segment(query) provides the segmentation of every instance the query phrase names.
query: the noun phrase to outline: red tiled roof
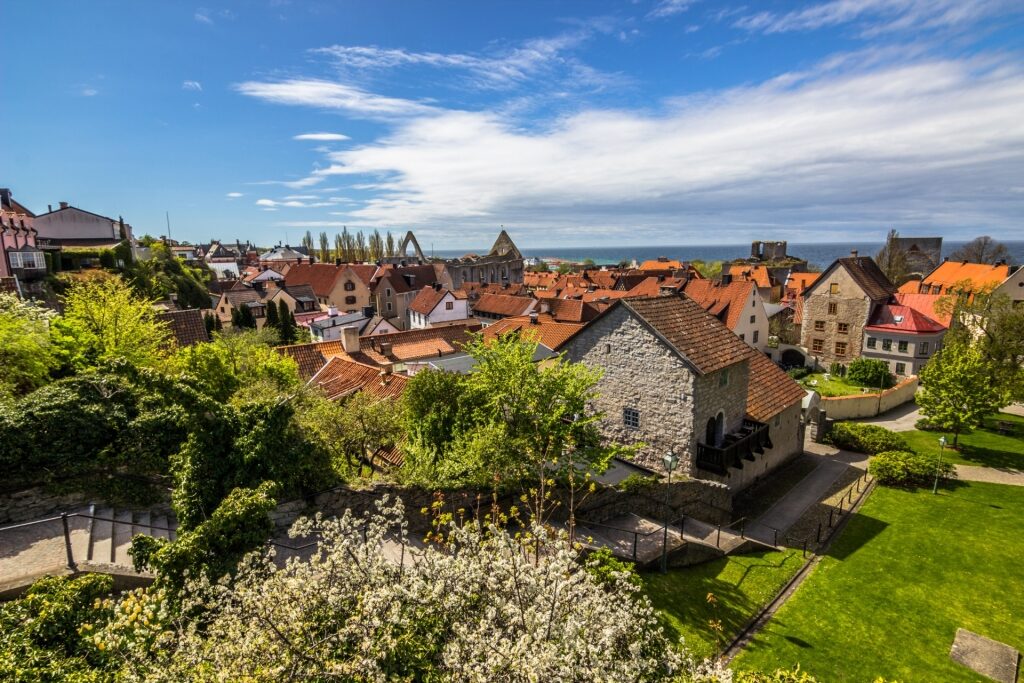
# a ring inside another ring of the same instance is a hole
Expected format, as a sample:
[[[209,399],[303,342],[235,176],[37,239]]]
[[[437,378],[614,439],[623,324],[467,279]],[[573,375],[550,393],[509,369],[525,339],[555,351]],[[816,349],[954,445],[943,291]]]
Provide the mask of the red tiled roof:
[[[663,296],[654,298],[626,298],[620,302],[641,319],[674,350],[703,374],[711,373],[739,362],[749,356],[750,348],[716,318],[687,296]]]
[[[821,273],[791,272],[785,285],[786,297],[794,299],[802,294],[803,290],[815,282],[820,277]]]
[[[444,298],[450,293],[457,299],[465,299],[467,295],[463,292],[456,292],[443,288],[435,288],[431,286],[425,286],[417,295],[409,305],[409,310],[419,313],[425,316],[429,315]]]
[[[289,286],[300,285],[310,285],[318,298],[325,298],[329,296],[346,266],[337,266],[333,264],[321,263],[308,264],[300,263],[289,268],[286,278],[286,282]]]
[[[733,264],[729,266],[728,274],[732,276],[734,280],[749,280],[755,282],[759,288],[771,288],[772,284],[770,274],[766,266],[762,265],[740,264]]]
[[[407,384],[408,378],[390,373],[383,373],[379,368],[365,365],[342,357],[332,357],[309,381],[310,385],[319,387],[330,400],[336,400],[360,391],[379,399],[399,397]]]
[[[658,259],[645,261],[639,266],[639,270],[643,271],[658,270],[677,270],[685,267],[683,263],[678,260],[671,260],[664,257],[659,257]]]
[[[168,310],[157,313],[156,318],[167,323],[178,347],[182,347],[209,341],[209,336],[204,321],[202,312],[198,309],[189,309],[185,310]]]
[[[475,300],[486,293],[491,293],[515,296],[527,296],[525,283],[507,283],[497,284],[491,283],[469,282],[467,281],[457,290],[465,294],[467,299]]]
[[[377,280],[377,287],[386,278],[396,293],[404,293],[417,290],[426,285],[431,285],[438,281],[438,272],[432,264],[389,268],[378,272],[375,276]],[[407,277],[411,276],[411,283]]]
[[[292,358],[297,364],[300,376],[304,378],[309,378],[316,374],[326,363],[331,357],[345,355],[340,339],[331,341],[315,342],[275,347],[277,352],[284,356]]]
[[[608,302],[614,300],[630,296],[630,292],[617,290],[605,290],[603,289],[585,293],[581,298],[581,301],[588,303]]]
[[[473,311],[492,315],[511,316],[519,316],[530,312],[537,305],[534,298],[487,293],[482,295],[473,306]]]
[[[585,326],[581,323],[574,323],[558,322],[548,314],[538,314],[535,324],[529,316],[507,317],[483,329],[484,340],[490,340],[505,334],[518,332],[520,336],[534,339],[539,343],[553,350],[557,350],[572,336]]]
[[[403,362],[431,357],[440,357],[461,351],[462,347],[472,339],[472,335],[481,330],[481,325],[455,325],[360,337],[360,353],[353,359],[373,365],[385,365],[397,362]],[[392,344],[390,354],[386,356],[380,352],[384,343]]]
[[[579,300],[547,299],[539,309],[546,310],[556,322],[588,322],[597,316],[598,310],[589,304]]]
[[[685,286],[686,280],[682,278],[670,277],[660,277],[652,276],[645,279],[628,291],[627,296],[634,297],[653,297],[662,295],[665,291],[678,292]]]
[[[526,287],[539,288],[547,288],[558,280],[558,274],[551,272],[526,272],[523,277],[524,281],[523,283]]]
[[[711,280],[692,280],[685,285],[684,293],[727,325],[730,330],[734,330],[740,322],[746,310],[746,305],[749,300],[756,285],[754,281],[740,280],[723,285]]]
[[[945,298],[945,295],[933,294],[905,293],[899,291],[894,297],[897,303],[909,307],[938,322],[948,328],[952,321],[952,313],[951,306],[942,313],[936,312],[935,305],[940,300]]]
[[[348,264],[346,267],[360,280],[366,285],[370,285],[372,279],[377,269],[377,265],[361,264]]]
[[[790,406],[801,401],[805,395],[805,390],[762,353],[753,350],[749,355],[749,375],[746,413],[756,421],[766,422]]]
[[[956,261],[945,261],[923,279],[921,285],[929,287],[928,293],[948,294],[952,290],[959,290],[958,284],[966,280],[971,282],[970,292],[976,292],[997,286],[1009,277],[1009,266],[1004,264],[994,265]],[[940,287],[941,291],[935,292],[933,287]]]
[[[899,332],[913,334],[933,334],[947,330],[945,326],[922,313],[908,306],[896,304],[886,304],[878,307],[864,330]]]

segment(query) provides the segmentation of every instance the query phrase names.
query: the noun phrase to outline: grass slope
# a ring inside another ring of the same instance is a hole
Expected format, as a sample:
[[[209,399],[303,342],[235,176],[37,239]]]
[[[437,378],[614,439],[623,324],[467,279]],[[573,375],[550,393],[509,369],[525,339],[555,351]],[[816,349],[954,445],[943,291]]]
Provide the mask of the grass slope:
[[[957,628],[961,626],[1024,651],[1024,533],[1024,492],[1019,487],[963,482],[934,496],[929,492],[877,488],[817,568],[735,663],[735,668],[768,670],[800,663],[803,670],[827,681],[872,681],[877,676],[900,681],[945,682],[986,680],[950,660],[948,654]]]
[[[646,593],[659,611],[659,619],[672,639],[683,638],[685,646],[698,657],[709,657],[717,653],[719,640],[723,646],[762,607],[770,601],[786,581],[794,575],[803,562],[800,551],[787,550],[728,557],[692,567],[670,570],[667,574],[651,573],[641,575]],[[718,640],[709,623],[713,620],[721,621],[722,631]],[[708,603],[708,593],[715,595],[716,604]]]
[[[804,388],[816,391],[823,397],[835,397],[851,395],[859,395],[863,393],[863,386],[832,374],[828,380],[825,379],[825,373],[812,373],[798,381]],[[870,394],[878,391],[877,387],[873,388],[867,387]],[[811,385],[812,380],[816,381],[817,385]]]
[[[1024,469],[1024,417],[1003,413],[985,419],[985,427],[959,436],[960,451],[949,448],[943,450],[943,460],[957,464],[1003,468]],[[901,433],[911,448],[917,452],[938,457],[938,440],[943,432],[912,430]],[[998,421],[1009,422],[1015,425],[1015,433],[1011,435],[999,434],[995,426]],[[952,444],[952,434],[945,434],[948,442]]]

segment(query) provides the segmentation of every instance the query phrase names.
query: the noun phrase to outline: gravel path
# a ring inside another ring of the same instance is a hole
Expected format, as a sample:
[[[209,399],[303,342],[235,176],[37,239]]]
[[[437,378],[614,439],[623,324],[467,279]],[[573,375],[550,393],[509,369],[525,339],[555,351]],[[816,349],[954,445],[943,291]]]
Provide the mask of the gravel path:
[[[970,481],[1011,485],[1018,486],[1024,486],[1024,471],[964,465],[954,465],[959,479],[965,481]]]

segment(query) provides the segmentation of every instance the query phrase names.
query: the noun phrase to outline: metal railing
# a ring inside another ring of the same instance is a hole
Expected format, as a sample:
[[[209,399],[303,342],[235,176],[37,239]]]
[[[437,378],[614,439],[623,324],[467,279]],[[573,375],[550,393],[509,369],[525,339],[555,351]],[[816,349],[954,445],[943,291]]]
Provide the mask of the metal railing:
[[[757,455],[763,454],[765,448],[772,448],[768,425],[745,418],[739,431],[725,436],[723,446],[713,446],[698,442],[696,463],[697,467],[725,476],[730,467],[742,469],[744,460],[754,461]]]

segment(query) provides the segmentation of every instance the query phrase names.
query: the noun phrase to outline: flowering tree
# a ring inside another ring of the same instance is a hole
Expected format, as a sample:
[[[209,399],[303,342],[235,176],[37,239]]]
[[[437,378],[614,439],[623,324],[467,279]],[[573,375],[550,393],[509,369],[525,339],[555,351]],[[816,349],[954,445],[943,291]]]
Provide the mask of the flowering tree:
[[[578,561],[576,550],[563,538],[546,536],[544,560],[536,564],[518,539],[496,526],[449,525],[441,543],[411,550],[400,503],[379,506],[379,513],[360,520],[348,514],[338,519],[299,520],[291,530],[294,537],[322,539],[310,559],[291,558],[278,569],[272,552],[247,556],[232,582],[211,583],[202,578],[188,585],[180,615],[204,615],[198,619],[119,619],[98,630],[93,640],[110,654],[133,664],[125,669],[126,678],[149,681],[212,680],[282,681],[287,680],[590,681],[729,680],[729,672],[688,661],[665,637],[648,602],[624,571],[598,574]]]

